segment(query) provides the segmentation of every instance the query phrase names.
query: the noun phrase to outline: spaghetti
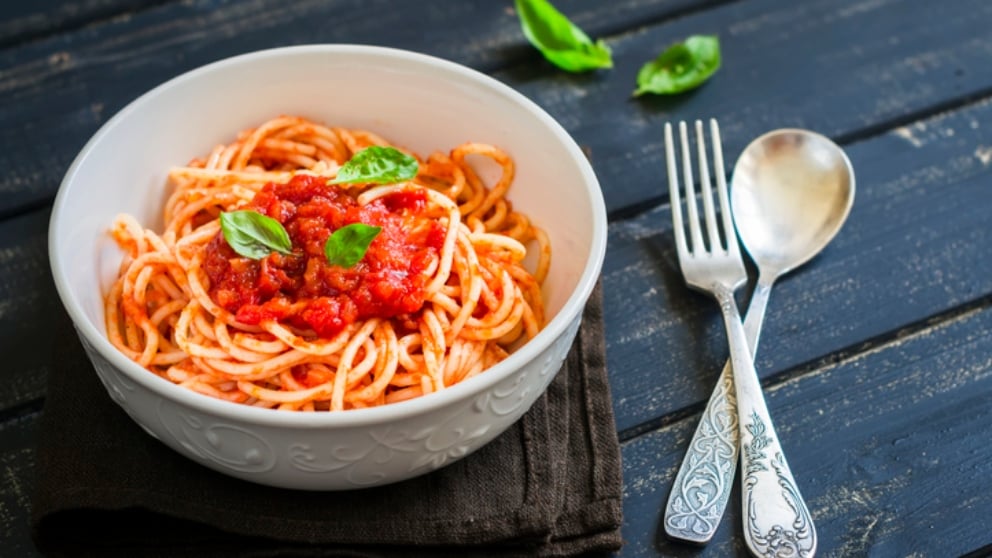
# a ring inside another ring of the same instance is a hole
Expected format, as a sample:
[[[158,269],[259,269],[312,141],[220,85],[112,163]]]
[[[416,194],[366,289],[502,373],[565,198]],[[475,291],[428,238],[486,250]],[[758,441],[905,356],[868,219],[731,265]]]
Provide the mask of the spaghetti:
[[[110,341],[129,358],[162,377],[200,393],[248,405],[300,411],[338,411],[396,402],[438,391],[478,374],[505,358],[512,349],[537,333],[545,321],[540,289],[550,263],[548,237],[504,198],[515,174],[512,158],[494,146],[470,142],[420,160],[416,178],[399,184],[328,184],[341,166],[362,149],[389,144],[372,132],[329,127],[298,117],[279,117],[240,134],[236,141],[169,173],[175,188],[164,207],[165,228],[161,235],[144,228],[132,216],[118,215],[110,232],[126,254],[118,276],[105,299],[106,325]],[[258,260],[240,257],[225,242],[218,215],[247,208],[282,222],[293,242],[292,254],[273,253]],[[359,221],[383,228],[356,266],[346,269],[327,263],[319,247],[334,229]],[[501,168],[500,178],[488,187],[467,160],[472,155],[489,158]],[[538,250],[533,274],[523,266],[529,245]]]

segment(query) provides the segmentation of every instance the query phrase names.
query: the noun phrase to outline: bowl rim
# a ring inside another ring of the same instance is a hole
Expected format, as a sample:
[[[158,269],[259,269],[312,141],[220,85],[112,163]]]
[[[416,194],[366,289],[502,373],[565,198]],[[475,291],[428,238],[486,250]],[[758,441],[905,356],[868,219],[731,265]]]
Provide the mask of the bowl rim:
[[[95,351],[128,379],[164,398],[198,411],[258,425],[301,428],[349,427],[390,422],[426,413],[446,407],[484,392],[511,375],[523,365],[533,360],[563,334],[574,318],[581,319],[582,310],[599,277],[606,250],[607,218],[601,188],[590,163],[574,140],[560,124],[532,100],[499,80],[461,64],[430,55],[391,47],[351,44],[310,44],[259,50],[221,59],[184,72],[158,85],[130,102],[100,127],[81,149],[66,172],[58,188],[49,222],[48,233],[49,260],[57,292],[79,336]],[[184,388],[152,373],[127,357],[109,342],[104,332],[90,322],[81,304],[72,294],[67,273],[59,258],[59,239],[69,191],[78,187],[75,178],[79,168],[107,134],[131,114],[175,86],[228,67],[249,64],[261,59],[314,54],[334,56],[362,55],[401,60],[479,84],[519,105],[556,136],[578,166],[593,212],[593,231],[589,255],[577,284],[558,313],[539,333],[504,360],[478,375],[434,393],[402,402],[342,412],[307,413],[254,407],[219,399]]]

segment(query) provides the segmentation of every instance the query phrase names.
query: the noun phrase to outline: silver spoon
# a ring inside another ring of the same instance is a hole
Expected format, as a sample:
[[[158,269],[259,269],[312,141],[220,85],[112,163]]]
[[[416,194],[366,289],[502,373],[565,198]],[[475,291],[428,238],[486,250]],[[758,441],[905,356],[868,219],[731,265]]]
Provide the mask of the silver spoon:
[[[772,286],[776,279],[811,259],[823,249],[842,227],[853,203],[855,188],[854,172],[849,160],[841,148],[822,135],[800,129],[780,129],[762,135],[747,146],[736,163],[731,184],[731,206],[738,235],[758,269],[759,275],[743,325],[752,356],[756,352],[759,335]],[[677,476],[665,510],[664,530],[671,537],[701,544],[708,542],[715,533],[729,498],[737,463],[739,439],[736,398],[731,367],[728,360],[709,400]],[[802,513],[809,514],[801,504],[791,521],[777,523],[784,529],[774,531],[781,539],[767,542],[797,546],[796,550],[814,551],[803,544],[815,544],[815,536],[803,537],[803,529],[813,531],[812,523],[804,524]],[[751,517],[747,499],[743,499],[745,533],[765,533],[754,523],[763,519]]]

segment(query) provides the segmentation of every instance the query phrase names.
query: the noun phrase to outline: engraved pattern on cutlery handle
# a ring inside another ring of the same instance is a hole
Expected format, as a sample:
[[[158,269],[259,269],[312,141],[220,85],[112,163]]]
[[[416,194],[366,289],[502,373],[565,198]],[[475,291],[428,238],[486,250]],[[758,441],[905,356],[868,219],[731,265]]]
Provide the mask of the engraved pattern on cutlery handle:
[[[749,417],[740,425],[742,469],[742,502],[744,518],[744,532],[747,545],[755,556],[774,558],[785,556],[800,558],[812,558],[816,549],[816,532],[808,509],[801,496],[787,463],[763,401],[741,401],[741,417]]]
[[[710,540],[717,529],[731,492],[738,454],[738,421],[731,367],[729,361],[724,368],[698,425],[686,455],[676,477],[666,508],[665,517],[665,531],[671,537],[698,543],[705,543]]]
[[[709,399],[675,480],[665,510],[665,531],[670,537],[701,544],[709,542],[717,530],[731,493],[738,460],[738,416],[731,364],[728,360]],[[761,276],[756,284],[744,323],[745,337],[753,355],[756,350],[761,328],[774,277]]]
[[[713,292],[721,306],[729,340],[738,409],[738,423],[740,435],[742,478],[742,500],[745,541],[751,552],[757,556],[771,558],[787,557],[812,558],[816,549],[816,532],[808,510],[795,483],[771,420],[732,293],[719,284]]]

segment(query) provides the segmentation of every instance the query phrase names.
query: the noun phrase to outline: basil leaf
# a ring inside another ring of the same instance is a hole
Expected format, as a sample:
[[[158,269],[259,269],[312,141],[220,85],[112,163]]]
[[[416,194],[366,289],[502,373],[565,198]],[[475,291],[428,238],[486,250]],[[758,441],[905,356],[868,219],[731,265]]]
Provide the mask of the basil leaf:
[[[601,40],[595,43],[578,27],[546,0],[515,0],[516,10],[518,14],[523,32],[529,42],[541,52],[547,60],[564,70],[572,72],[581,72],[601,68],[609,68],[613,66],[610,48]]]
[[[277,220],[253,211],[221,212],[220,217],[221,228],[224,238],[230,247],[241,256],[256,260],[267,257],[272,251],[287,255],[291,254],[292,245],[288,234],[284,228]]]
[[[372,146],[358,152],[346,163],[339,170],[335,179],[331,180],[331,184],[375,183],[380,184],[392,184],[415,178],[419,166],[416,159],[392,147]]]
[[[359,262],[365,255],[372,241],[382,231],[381,227],[367,225],[360,223],[354,223],[337,229],[327,240],[324,247],[325,256],[330,264],[346,268],[350,268]]]
[[[684,43],[675,43],[655,59],[645,64],[640,70],[637,77],[638,88],[634,93],[635,97],[645,93],[666,94],[677,94],[698,87],[717,71],[721,64],[719,40],[716,36],[693,35],[686,39]]]

